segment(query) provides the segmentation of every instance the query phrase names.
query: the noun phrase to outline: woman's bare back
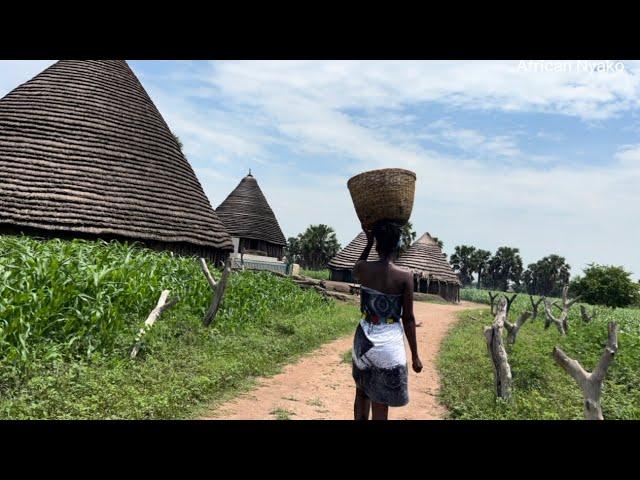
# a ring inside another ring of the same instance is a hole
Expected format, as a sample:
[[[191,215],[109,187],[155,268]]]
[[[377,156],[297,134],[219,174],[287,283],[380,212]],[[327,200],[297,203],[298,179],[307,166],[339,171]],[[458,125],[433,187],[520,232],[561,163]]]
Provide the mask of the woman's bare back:
[[[405,293],[407,287],[413,288],[409,284],[408,280],[412,278],[411,272],[407,269],[396,265],[392,262],[377,261],[373,262],[359,261],[356,265],[357,274],[359,283],[364,286],[388,294],[401,294]]]

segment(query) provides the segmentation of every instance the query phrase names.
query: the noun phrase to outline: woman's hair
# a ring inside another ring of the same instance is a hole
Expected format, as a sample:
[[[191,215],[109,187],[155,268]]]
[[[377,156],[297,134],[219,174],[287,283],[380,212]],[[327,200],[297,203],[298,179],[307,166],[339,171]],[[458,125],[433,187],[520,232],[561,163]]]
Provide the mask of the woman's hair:
[[[388,255],[395,252],[398,249],[401,236],[401,225],[396,222],[389,220],[379,220],[373,225],[372,232],[376,242],[376,249],[380,255]]]

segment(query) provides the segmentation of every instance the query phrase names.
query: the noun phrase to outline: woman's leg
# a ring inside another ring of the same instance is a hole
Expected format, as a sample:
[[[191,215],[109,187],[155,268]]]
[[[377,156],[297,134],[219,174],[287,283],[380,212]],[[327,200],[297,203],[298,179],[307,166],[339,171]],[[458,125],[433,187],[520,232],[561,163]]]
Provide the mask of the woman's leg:
[[[368,420],[371,403],[368,397],[364,391],[356,386],[356,394],[354,404],[354,420]]]
[[[371,403],[372,413],[372,420],[388,420],[388,405],[373,402]]]

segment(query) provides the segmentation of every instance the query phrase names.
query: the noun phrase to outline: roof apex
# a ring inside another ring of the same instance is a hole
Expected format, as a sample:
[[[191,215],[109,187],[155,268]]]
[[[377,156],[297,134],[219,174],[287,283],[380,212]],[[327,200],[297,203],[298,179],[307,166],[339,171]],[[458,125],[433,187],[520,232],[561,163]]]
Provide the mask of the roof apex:
[[[431,235],[427,232],[426,232],[414,243],[418,244],[437,245],[439,245],[437,243]]]

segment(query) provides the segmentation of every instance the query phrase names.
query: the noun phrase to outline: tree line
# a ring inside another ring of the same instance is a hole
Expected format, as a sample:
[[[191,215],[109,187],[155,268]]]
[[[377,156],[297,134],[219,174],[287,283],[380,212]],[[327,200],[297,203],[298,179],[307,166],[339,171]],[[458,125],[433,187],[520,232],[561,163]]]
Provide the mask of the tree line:
[[[619,266],[600,265],[593,263],[584,269],[583,275],[570,280],[571,267],[562,256],[555,254],[548,255],[524,268],[518,248],[504,246],[497,249],[494,253],[468,245],[455,246],[454,252],[450,257],[450,263],[463,285],[468,287],[474,285],[474,274],[476,279],[475,285],[480,288],[508,291],[523,292],[533,295],[556,297],[561,296],[564,285],[569,285],[571,295],[580,296],[588,303],[622,307],[640,303],[640,282],[634,282],[631,278],[631,273]]]

